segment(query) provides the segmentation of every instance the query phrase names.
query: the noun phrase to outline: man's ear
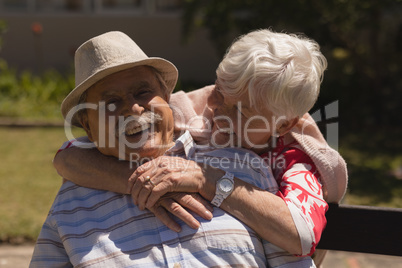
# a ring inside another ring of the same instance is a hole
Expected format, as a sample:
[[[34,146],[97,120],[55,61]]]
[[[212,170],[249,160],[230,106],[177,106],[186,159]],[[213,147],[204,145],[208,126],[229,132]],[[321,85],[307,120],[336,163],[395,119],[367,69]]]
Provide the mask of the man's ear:
[[[289,120],[286,119],[286,120],[281,121],[279,127],[277,129],[277,133],[281,136],[285,135],[287,133],[296,125],[299,120],[299,117],[296,117],[296,118]]]
[[[88,118],[87,114],[82,114],[84,115],[80,116],[79,120],[81,125],[86,132],[89,140],[92,142],[93,142],[93,137],[91,133],[90,127],[88,122]]]

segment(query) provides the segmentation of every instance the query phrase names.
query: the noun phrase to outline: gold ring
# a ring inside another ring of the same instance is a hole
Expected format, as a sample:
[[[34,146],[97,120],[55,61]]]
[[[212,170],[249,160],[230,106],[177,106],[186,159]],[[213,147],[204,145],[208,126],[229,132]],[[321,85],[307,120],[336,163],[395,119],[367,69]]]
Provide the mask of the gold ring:
[[[145,178],[147,182],[149,182],[153,187],[157,186],[151,181],[150,176],[146,176],[146,178]]]

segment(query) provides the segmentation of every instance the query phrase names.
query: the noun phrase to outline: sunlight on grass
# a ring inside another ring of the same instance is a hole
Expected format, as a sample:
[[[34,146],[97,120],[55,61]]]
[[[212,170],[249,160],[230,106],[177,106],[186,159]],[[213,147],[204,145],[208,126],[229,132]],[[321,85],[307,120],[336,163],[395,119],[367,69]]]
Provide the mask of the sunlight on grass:
[[[63,128],[0,128],[0,137],[2,141],[0,147],[2,158],[0,162],[0,180],[1,184],[0,193],[0,241],[8,241],[12,238],[22,238],[30,240],[36,238],[44,221],[50,207],[61,183],[61,179],[53,167],[52,162],[55,153],[64,141],[66,140]]]

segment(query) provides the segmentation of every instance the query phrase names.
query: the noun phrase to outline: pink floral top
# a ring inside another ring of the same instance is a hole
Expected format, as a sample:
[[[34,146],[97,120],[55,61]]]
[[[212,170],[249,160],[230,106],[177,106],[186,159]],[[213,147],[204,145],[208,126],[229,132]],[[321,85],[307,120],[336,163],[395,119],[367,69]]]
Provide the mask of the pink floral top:
[[[287,204],[299,233],[302,246],[302,255],[312,255],[321,237],[322,232],[326,225],[326,221],[325,214],[328,209],[328,205],[324,199],[320,177],[315,165],[308,155],[302,151],[298,143],[295,142],[285,145],[282,137],[277,140],[276,148],[272,151],[261,155],[271,166],[274,176],[278,182],[279,188],[277,195],[281,197]]]

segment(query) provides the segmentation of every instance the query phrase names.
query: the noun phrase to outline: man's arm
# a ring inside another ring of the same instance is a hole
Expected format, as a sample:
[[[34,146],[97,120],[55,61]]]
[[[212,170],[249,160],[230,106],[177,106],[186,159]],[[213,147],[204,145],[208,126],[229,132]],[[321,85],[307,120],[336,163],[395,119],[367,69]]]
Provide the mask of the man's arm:
[[[40,233],[35,245],[34,251],[31,260],[29,267],[33,268],[38,267],[73,267],[66,250],[64,246],[59,233],[56,226],[52,224],[49,224],[49,216],[45,222]]]

